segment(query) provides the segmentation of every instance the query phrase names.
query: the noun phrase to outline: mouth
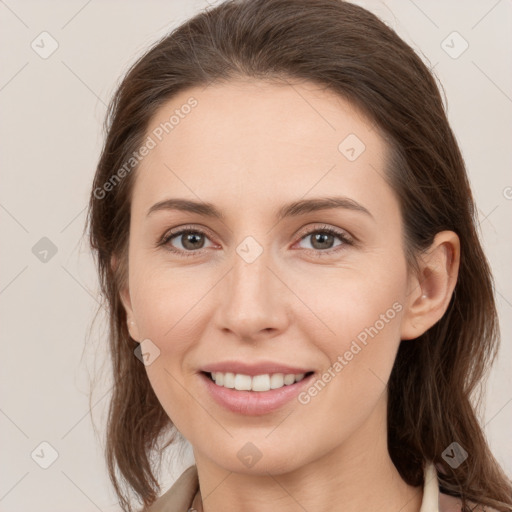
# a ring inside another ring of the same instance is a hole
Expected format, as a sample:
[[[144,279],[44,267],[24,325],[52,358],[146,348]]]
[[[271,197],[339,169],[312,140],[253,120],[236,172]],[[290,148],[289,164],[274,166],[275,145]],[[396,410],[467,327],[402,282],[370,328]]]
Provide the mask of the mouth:
[[[253,376],[241,373],[225,372],[204,372],[200,372],[211,380],[216,386],[241,391],[266,392],[271,390],[278,389],[295,384],[315,373],[311,371],[304,373],[282,373],[262,374]]]
[[[314,379],[315,372],[311,371],[297,374],[285,373],[277,373],[250,375],[240,373],[213,371],[214,372],[200,371],[198,374],[207,395],[218,405],[230,412],[247,416],[258,416],[268,414],[283,408],[286,404],[290,404]]]

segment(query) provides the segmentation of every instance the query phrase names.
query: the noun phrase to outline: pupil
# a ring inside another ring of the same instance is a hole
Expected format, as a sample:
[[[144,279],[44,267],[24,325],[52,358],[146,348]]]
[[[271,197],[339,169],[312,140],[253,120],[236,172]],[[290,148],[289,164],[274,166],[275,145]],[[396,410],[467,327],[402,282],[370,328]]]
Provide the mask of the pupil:
[[[187,247],[188,242],[189,243],[191,244],[189,248],[194,249],[198,247],[197,243],[195,244],[193,243],[198,241],[197,239],[201,237],[202,235],[195,233],[189,233],[185,235],[185,240],[184,247]]]
[[[325,238],[329,239],[332,238],[332,235],[328,234],[320,234],[322,233],[318,234],[314,237],[315,241],[315,242],[319,241],[320,245],[327,243],[326,242]],[[326,247],[319,247],[322,248],[326,248]]]

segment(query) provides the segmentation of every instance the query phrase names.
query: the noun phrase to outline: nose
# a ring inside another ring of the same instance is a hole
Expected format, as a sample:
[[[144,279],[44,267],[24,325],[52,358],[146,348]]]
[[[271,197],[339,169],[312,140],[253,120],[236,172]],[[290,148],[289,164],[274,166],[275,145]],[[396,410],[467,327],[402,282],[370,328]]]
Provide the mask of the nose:
[[[284,276],[279,276],[279,271],[275,270],[267,250],[262,252],[254,261],[247,260],[238,253],[234,251],[232,268],[218,286],[218,305],[215,316],[217,328],[241,340],[249,342],[264,338],[275,337],[286,330],[291,316],[290,311],[290,295],[294,295],[286,288]]]

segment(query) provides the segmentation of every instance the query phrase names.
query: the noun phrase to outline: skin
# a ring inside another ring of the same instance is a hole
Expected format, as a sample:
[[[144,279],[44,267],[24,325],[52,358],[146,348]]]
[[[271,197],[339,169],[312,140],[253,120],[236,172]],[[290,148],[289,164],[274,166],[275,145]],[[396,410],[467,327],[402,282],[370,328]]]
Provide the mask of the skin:
[[[205,512],[236,511],[299,510],[330,511],[342,504],[344,512],[365,510],[420,511],[423,490],[405,484],[389,457],[386,436],[386,386],[401,339],[414,339],[438,321],[446,310],[456,282],[459,263],[459,241],[454,232],[439,232],[428,252],[420,259],[420,275],[408,272],[402,240],[403,228],[397,199],[384,178],[387,146],[373,125],[345,100],[311,83],[280,84],[246,80],[183,91],[163,106],[151,121],[148,134],[193,95],[199,103],[143,160],[137,174],[132,198],[129,255],[129,279],[121,294],[132,338],[140,342],[148,338],[161,352],[146,368],[149,380],[169,417],[193,447]],[[397,302],[402,308],[307,405],[294,400],[272,413],[253,418],[227,411],[205,394],[197,373],[204,364],[234,359],[252,362],[266,360],[312,368],[320,376],[344,353],[365,327],[370,327]],[[328,209],[276,221],[275,212],[288,201],[343,194],[367,208],[372,215],[345,209]],[[211,202],[224,213],[223,221],[176,209],[145,214],[154,203],[172,197]],[[185,258],[156,243],[169,229],[190,224],[208,233],[191,247],[183,235],[167,243],[179,250],[197,253]],[[337,147],[352,132],[367,146],[357,159],[349,161]],[[325,224],[343,231],[357,241],[352,246],[335,237],[319,245],[314,236]],[[250,235],[264,251],[250,264],[235,250]],[[263,456],[254,466],[246,467],[236,455],[247,442],[252,442]]]

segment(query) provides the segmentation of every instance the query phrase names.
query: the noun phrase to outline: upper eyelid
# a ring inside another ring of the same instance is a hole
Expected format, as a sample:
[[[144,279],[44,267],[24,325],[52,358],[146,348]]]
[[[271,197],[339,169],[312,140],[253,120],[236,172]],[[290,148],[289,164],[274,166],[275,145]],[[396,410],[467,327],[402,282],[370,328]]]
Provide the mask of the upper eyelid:
[[[300,238],[311,235],[313,233],[318,232],[329,231],[333,231],[336,236],[344,237],[354,241],[354,237],[345,229],[336,227],[323,223],[322,225],[315,226],[311,226],[300,230],[297,234]]]
[[[208,228],[201,226],[199,227],[191,225],[184,225],[184,226],[173,228],[165,231],[160,240],[163,242],[166,240],[171,239],[177,236],[181,235],[185,232],[197,232],[202,233],[208,235],[208,237],[212,238],[211,232]]]

